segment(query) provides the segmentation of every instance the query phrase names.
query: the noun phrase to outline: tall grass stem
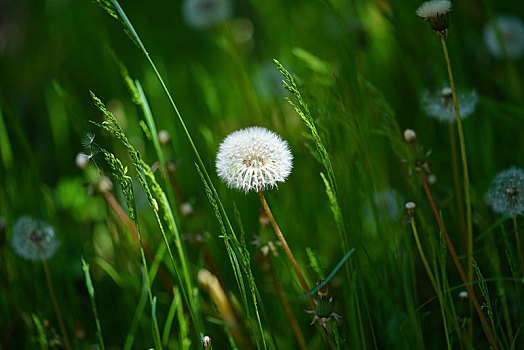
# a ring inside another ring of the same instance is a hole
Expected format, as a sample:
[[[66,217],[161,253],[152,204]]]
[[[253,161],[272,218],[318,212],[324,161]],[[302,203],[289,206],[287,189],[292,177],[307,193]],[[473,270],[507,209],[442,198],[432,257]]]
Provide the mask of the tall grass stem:
[[[439,213],[424,175],[421,169],[417,169],[417,172],[423,183],[424,190],[427,196],[440,229],[445,239],[449,251],[466,288],[469,296],[474,305],[489,341],[492,347],[497,350],[499,349],[498,345],[494,337],[490,326],[483,312],[477,299],[471,284],[468,280],[465,274],[462,266],[457,256],[456,252],[447,232],[446,228]]]
[[[56,298],[54,290],[53,285],[49,271],[46,260],[42,258],[42,263],[44,270],[48,287],[51,297],[55,313],[57,317],[64,342],[64,345],[67,350],[71,350],[71,345],[69,339],[62,317],[60,308]]]

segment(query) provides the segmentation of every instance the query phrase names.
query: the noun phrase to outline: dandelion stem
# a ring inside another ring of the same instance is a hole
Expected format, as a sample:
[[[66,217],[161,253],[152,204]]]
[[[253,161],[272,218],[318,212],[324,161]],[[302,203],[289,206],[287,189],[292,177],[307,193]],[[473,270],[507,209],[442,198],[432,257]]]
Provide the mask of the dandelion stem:
[[[450,140],[452,156],[453,174],[456,203],[459,216],[459,223],[458,227],[460,230],[460,232],[463,232],[463,225],[465,221],[465,216],[464,212],[462,194],[460,188],[460,183],[458,166],[457,153],[456,139],[454,127],[453,123],[449,121],[449,128]],[[462,242],[463,245],[466,242]]]
[[[429,201],[438,224],[441,231],[444,237],[453,260],[456,266],[460,276],[465,286],[477,312],[486,334],[489,340],[491,345],[494,349],[498,350],[499,348],[495,340],[490,326],[483,312],[477,299],[471,284],[466,277],[462,266],[457,256],[456,252],[441,218],[424,175],[421,169],[417,169],[417,172],[422,181],[424,189]]]
[[[515,235],[517,247],[518,252],[523,276],[524,278],[524,260],[521,245],[519,235],[516,215],[514,215],[513,218],[513,222]]]
[[[445,38],[440,37],[447,67],[451,87],[454,106],[459,137],[462,162],[464,187],[464,192],[466,208],[467,240],[467,271],[468,281],[472,282],[473,272],[472,258],[473,250],[472,227],[470,192],[469,187],[470,187],[468,171],[468,167],[465,143],[459,108],[456,90],[453,77],[452,70]]]
[[[409,218],[411,222],[411,226],[417,247],[423,263],[431,283],[436,292],[438,293],[438,290],[436,282],[433,273],[432,273],[421,245],[418,235],[414,217]]]
[[[268,255],[267,259],[269,267],[269,270],[275,291],[283,306],[286,314],[291,324],[294,333],[298,343],[300,349],[304,350],[308,348],[307,347],[304,338],[297,321],[281,287],[278,281],[272,264],[270,255]]]
[[[45,259],[42,259],[42,262],[47,282],[53,305],[59,324],[64,342],[65,347],[67,350],[71,350],[71,346],[63,320],[61,314],[60,308],[57,302],[52,282],[48,267]]]
[[[263,194],[262,190],[259,190],[258,193],[264,209],[272,225],[274,230],[282,245],[287,256],[302,287],[306,294],[309,290],[308,285],[294,257],[280,229],[277,223],[274,218],[270,209]],[[312,308],[315,309],[316,307],[312,297],[309,295],[308,300]]]

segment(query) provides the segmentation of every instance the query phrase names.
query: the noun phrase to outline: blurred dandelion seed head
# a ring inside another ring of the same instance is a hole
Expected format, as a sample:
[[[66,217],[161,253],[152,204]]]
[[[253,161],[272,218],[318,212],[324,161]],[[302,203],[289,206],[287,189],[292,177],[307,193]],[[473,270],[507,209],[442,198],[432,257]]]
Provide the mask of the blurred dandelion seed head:
[[[29,260],[46,260],[55,254],[60,244],[60,243],[55,234],[55,230],[50,226],[41,221],[32,218],[25,215],[17,220],[13,228],[12,245],[16,253],[22,257]]]
[[[494,211],[500,214],[513,216],[517,216],[524,213],[524,170],[513,167],[499,173],[493,181],[487,194],[487,200]]]
[[[259,191],[268,188],[272,188],[277,186],[277,182],[284,182],[291,172],[292,166],[292,155],[289,149],[287,142],[275,133],[264,128],[260,127],[250,127],[233,132],[227,136],[220,146],[217,156],[216,164],[218,175],[226,182],[229,187],[243,190],[246,193],[251,190]]]
[[[448,36],[447,31],[448,25],[449,27],[448,14],[452,8],[451,2],[444,0],[432,0],[424,3],[416,10],[416,14],[420,17],[424,19],[439,36],[446,37]]]
[[[520,58],[524,53],[524,23],[517,17],[506,15],[496,16],[495,23],[487,23],[484,29],[483,35],[485,44],[491,54],[496,58],[504,58],[506,50],[508,58],[513,59]],[[497,26],[501,36],[502,42],[499,39],[495,26]]]
[[[442,122],[456,122],[456,117],[451,88],[445,87],[436,92],[427,91],[423,93],[421,100],[421,104],[426,114]],[[470,115],[475,111],[478,100],[478,96],[475,90],[473,90],[466,92],[457,92],[457,97],[461,119],[463,119]]]
[[[204,29],[223,22],[231,16],[232,8],[232,4],[231,0],[186,0],[183,4],[182,10],[186,22],[191,26],[197,29]]]

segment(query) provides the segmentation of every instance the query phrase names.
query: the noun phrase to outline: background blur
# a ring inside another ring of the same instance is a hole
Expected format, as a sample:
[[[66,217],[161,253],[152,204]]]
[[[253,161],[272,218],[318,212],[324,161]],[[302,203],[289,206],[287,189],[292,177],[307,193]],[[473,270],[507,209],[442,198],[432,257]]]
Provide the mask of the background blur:
[[[287,182],[266,194],[270,205],[301,265],[308,268],[307,246],[316,251],[324,271],[329,273],[346,252],[342,251],[320,174],[322,168],[310,151],[315,148],[308,131],[284,97],[288,96],[272,58],[278,59],[296,78],[331,158],[340,189],[342,209],[360,273],[364,310],[373,310],[364,322],[378,346],[414,347],[410,340],[417,336],[406,318],[406,282],[421,293],[412,297],[417,308],[431,297],[430,287],[420,266],[420,281],[401,281],[403,252],[414,252],[411,234],[405,222],[403,204],[408,200],[416,201],[429,226],[421,229],[421,236],[432,235],[438,245],[438,228],[417,182],[417,193],[409,189],[414,180],[379,129],[384,125],[381,108],[366,86],[369,81],[392,107],[401,128],[413,128],[425,150],[433,150],[429,160],[438,180],[433,192],[451,227],[456,222],[448,126],[426,116],[420,102],[423,91],[436,91],[449,83],[439,39],[415,13],[420,1],[338,1],[233,1],[230,17],[207,28],[193,28],[184,18],[181,1],[122,1],[122,5],[165,80],[228,210],[233,211],[233,202],[238,206],[249,243],[255,235],[274,234],[259,224],[260,203],[254,192],[247,195],[227,188],[216,176],[214,162],[220,141],[232,131],[254,124],[270,128],[287,140],[294,155],[294,169]],[[195,209],[192,216],[179,215],[183,237],[202,237],[229,291],[238,293],[216,221],[195,168],[193,156],[168,101],[145,57],[126,36],[121,26],[93,2],[65,0],[31,1],[0,1],[0,215],[2,222],[0,241],[0,349],[32,349],[37,345],[32,313],[51,323],[46,331],[50,339],[58,330],[41,265],[18,257],[11,247],[12,226],[20,216],[29,215],[44,220],[55,228],[62,245],[48,263],[74,348],[87,348],[96,343],[94,322],[80,261],[82,256],[90,263],[106,347],[120,349],[128,333],[142,285],[138,251],[125,236],[114,233],[124,230],[102,197],[92,191],[97,173],[90,163],[90,171],[83,171],[74,164],[85,133],[96,133],[96,143],[127,159],[119,142],[89,122],[103,120],[88,94],[90,90],[103,100],[119,120],[131,142],[150,165],[158,160],[138,121],[144,118],[133,102],[111,52],[126,66],[131,77],[141,82],[159,129],[168,130],[173,143],[164,150],[167,158],[177,163],[175,176],[183,198]],[[504,256],[504,246],[496,232],[490,241],[486,231],[498,218],[484,202],[484,196],[495,174],[511,166],[524,167],[523,59],[497,59],[487,50],[482,33],[489,17],[505,13],[524,19],[522,1],[465,0],[452,2],[448,46],[458,89],[476,90],[480,98],[475,112],[464,121],[472,188],[476,257],[485,276],[512,275],[506,262],[495,272],[488,249],[494,249]],[[294,348],[294,339],[267,274],[256,262],[257,247],[250,246],[253,258],[252,267],[269,315],[265,323],[275,335],[279,349]],[[322,348],[321,338],[307,324],[311,319],[293,278],[280,280],[311,347]],[[140,191],[136,202],[144,234],[152,247],[162,244],[151,210]],[[432,335],[439,327],[439,315],[425,319],[424,337],[429,348],[442,348],[442,337]],[[138,329],[134,348],[143,349],[153,346],[147,310]],[[229,346],[221,327],[208,317],[206,327],[218,349]],[[203,247],[186,242],[194,273],[206,263]],[[159,318],[164,319],[171,302],[168,289],[157,284]],[[280,277],[291,273],[282,251],[275,267]],[[340,285],[349,282],[340,277],[334,280],[329,292],[341,299]],[[96,163],[110,177],[103,156],[97,156]],[[335,311],[345,316],[349,312],[340,301]],[[342,318],[340,333],[348,331],[348,318]],[[453,285],[460,283],[455,270],[449,275]],[[117,186],[114,196],[124,204]],[[309,268],[310,280],[320,278]],[[202,314],[213,315],[210,305]]]

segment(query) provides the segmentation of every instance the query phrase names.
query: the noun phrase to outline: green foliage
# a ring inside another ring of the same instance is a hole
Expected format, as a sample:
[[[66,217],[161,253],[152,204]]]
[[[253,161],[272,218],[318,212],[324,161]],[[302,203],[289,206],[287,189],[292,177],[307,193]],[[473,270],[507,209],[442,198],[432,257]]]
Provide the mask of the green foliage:
[[[489,342],[469,299],[458,296],[465,288],[415,169],[422,161],[434,200],[464,270],[468,258],[453,180],[449,127],[427,117],[420,96],[449,84],[440,41],[415,13],[418,4],[410,1],[234,1],[231,17],[208,28],[194,29],[185,20],[184,2],[125,2],[102,0],[72,2],[51,0],[43,2],[7,2],[0,17],[0,313],[0,347],[22,349],[59,349],[64,343],[41,266],[18,257],[12,246],[13,225],[22,215],[48,222],[62,245],[47,263],[72,348],[201,349],[203,336],[210,336],[214,348],[296,349],[300,347],[266,266],[269,252],[274,272],[309,349],[323,349],[328,342],[335,349],[450,349],[489,348]],[[523,233],[522,216],[514,229],[510,218],[497,216],[485,202],[485,194],[495,174],[510,166],[523,167],[523,60],[492,57],[482,37],[486,22],[509,10],[524,20],[518,1],[500,3],[484,0],[477,7],[468,2],[453,3],[447,43],[458,90],[476,89],[480,100],[476,109],[463,123],[469,166],[473,229],[474,289],[500,349],[518,349],[523,342],[524,317],[523,284],[514,230]],[[309,306],[255,195],[237,192],[220,183],[214,168],[219,141],[232,131],[252,125],[268,127],[287,141],[293,154],[293,172],[284,184],[264,193],[307,281],[328,277],[330,307],[343,318],[327,321],[327,329],[310,326]],[[415,201],[418,235],[437,286],[432,286],[416,248],[404,208],[405,201]],[[222,293],[204,288],[198,273],[205,269],[217,279]],[[85,134],[95,133],[89,158],[78,158]],[[417,141],[407,144],[402,136],[406,127],[417,131]],[[167,130],[172,140],[168,145],[159,143],[159,130]],[[393,193],[390,204],[383,193]]]

